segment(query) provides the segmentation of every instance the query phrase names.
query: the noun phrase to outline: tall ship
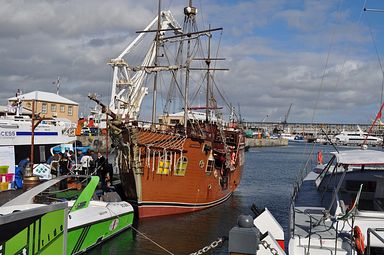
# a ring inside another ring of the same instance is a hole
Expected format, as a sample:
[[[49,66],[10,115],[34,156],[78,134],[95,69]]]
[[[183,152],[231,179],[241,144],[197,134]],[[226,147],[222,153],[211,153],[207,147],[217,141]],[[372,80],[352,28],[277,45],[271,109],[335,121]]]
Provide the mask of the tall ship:
[[[138,214],[141,218],[192,212],[208,208],[220,204],[228,199],[240,183],[244,161],[245,140],[232,106],[228,104],[225,108],[219,106],[219,98],[222,94],[213,78],[214,74],[227,69],[217,67],[216,62],[223,59],[212,55],[213,38],[222,28],[199,30],[196,23],[198,9],[190,2],[184,9],[184,22],[181,27],[170,11],[161,11],[160,1],[158,14],[144,30],[140,31],[138,37],[117,57],[109,62],[113,69],[112,96],[108,107],[104,105],[95,96],[90,95],[91,99],[102,105],[104,110],[113,118],[108,124],[112,142],[117,151],[117,164],[125,198],[138,209]],[[144,55],[142,62],[134,64],[141,49],[149,49]],[[144,98],[148,93],[150,86],[152,108],[146,104]],[[152,120],[147,122],[139,120],[139,115],[150,115]],[[156,113],[160,106],[160,101],[164,102],[161,114]],[[158,95],[167,95],[163,101],[158,99]],[[226,109],[229,118],[223,117]],[[148,46],[141,46],[147,40]]]

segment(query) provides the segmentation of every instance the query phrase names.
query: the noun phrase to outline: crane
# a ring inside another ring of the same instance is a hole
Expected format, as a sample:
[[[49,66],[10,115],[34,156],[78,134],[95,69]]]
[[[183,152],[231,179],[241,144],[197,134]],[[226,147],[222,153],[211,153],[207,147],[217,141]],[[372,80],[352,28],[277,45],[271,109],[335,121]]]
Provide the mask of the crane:
[[[285,116],[283,122],[282,120],[282,124],[285,124],[283,125],[287,124],[288,117],[290,113],[292,105],[294,104],[292,103],[291,103]]]

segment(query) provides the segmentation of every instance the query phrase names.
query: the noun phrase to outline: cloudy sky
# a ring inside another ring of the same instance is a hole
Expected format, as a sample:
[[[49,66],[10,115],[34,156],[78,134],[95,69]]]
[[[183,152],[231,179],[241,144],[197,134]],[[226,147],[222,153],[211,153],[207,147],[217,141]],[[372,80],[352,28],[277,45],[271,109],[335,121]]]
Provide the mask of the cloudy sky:
[[[369,123],[380,107],[383,78],[381,64],[384,48],[384,12],[361,12],[365,1],[367,8],[384,8],[384,3],[379,0],[202,0],[195,0],[194,4],[199,10],[199,19],[204,27],[224,27],[220,55],[228,61],[223,65],[231,70],[223,75],[216,77],[229,101],[236,105],[240,104],[242,117],[247,121],[278,121],[283,119],[291,103],[293,105],[287,122]],[[19,87],[24,93],[36,90],[55,92],[57,88],[52,83],[60,76],[60,95],[80,103],[80,112],[86,113],[95,105],[86,98],[89,92],[96,92],[108,104],[111,91],[112,69],[107,64],[108,60],[114,58],[137,36],[136,31],[142,30],[157,13],[157,1],[153,0],[80,0],[0,0],[0,104],[5,105],[8,98],[13,96]],[[163,8],[171,10],[178,19],[188,0],[163,0]]]

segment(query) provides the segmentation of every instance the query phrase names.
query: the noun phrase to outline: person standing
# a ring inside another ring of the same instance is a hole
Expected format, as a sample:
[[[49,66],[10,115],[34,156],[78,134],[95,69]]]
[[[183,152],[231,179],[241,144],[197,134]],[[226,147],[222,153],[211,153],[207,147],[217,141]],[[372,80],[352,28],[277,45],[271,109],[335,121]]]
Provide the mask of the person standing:
[[[63,154],[59,161],[59,167],[60,175],[68,175],[69,173],[70,162],[67,155],[65,154]],[[67,180],[66,178],[60,181],[60,190],[68,189],[67,188]]]
[[[99,151],[97,154],[97,158],[95,162],[96,170],[97,174],[100,178],[102,190],[105,190],[106,186],[105,180],[106,178],[106,159]]]
[[[28,166],[30,162],[30,158],[28,156],[27,158],[23,159],[19,162],[18,167],[21,172],[22,176],[23,175],[25,174],[25,170],[27,166]]]
[[[88,175],[91,167],[91,165],[93,161],[92,156],[91,158],[90,153],[88,150],[87,154],[82,157],[80,161],[82,168],[82,170],[83,174]]]

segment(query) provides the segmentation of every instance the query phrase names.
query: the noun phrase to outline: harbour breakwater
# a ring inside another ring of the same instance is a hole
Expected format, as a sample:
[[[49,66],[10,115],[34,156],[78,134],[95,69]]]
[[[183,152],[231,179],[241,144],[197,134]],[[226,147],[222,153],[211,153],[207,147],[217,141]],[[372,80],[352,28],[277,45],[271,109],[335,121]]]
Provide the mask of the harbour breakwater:
[[[245,141],[246,146],[249,147],[268,147],[287,146],[288,144],[288,140],[283,138],[272,139],[270,138],[260,138],[262,139],[254,138],[246,138]]]

